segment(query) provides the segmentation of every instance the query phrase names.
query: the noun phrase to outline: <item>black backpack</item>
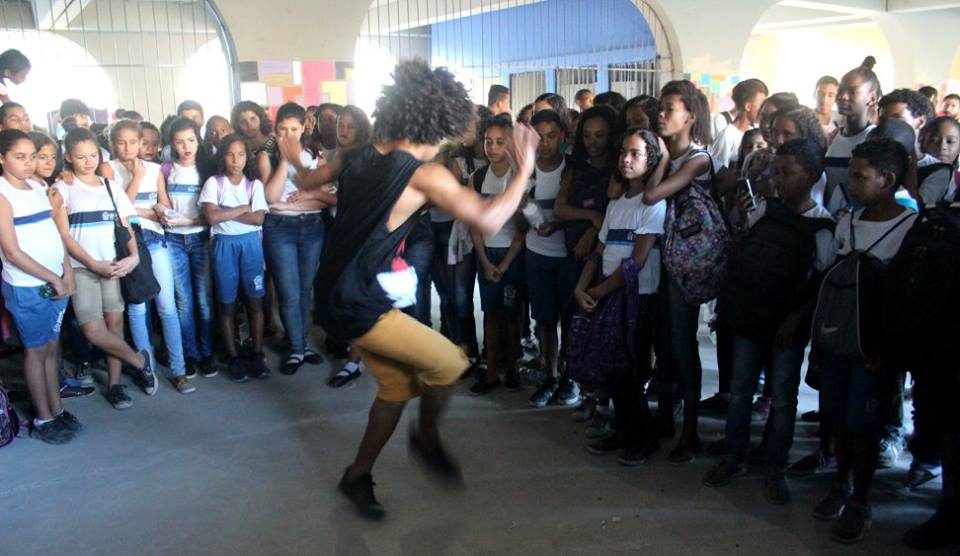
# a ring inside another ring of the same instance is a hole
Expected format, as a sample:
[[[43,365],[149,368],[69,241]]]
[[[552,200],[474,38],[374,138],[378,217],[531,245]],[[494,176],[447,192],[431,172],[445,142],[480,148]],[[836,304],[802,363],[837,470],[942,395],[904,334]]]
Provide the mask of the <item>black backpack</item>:
[[[869,253],[895,230],[914,216],[912,212],[899,220],[871,245],[863,249],[857,247],[853,221],[857,214],[851,215],[850,224],[850,252],[841,258],[825,273],[820,290],[814,315],[811,335],[814,348],[842,357],[857,358],[869,358],[880,355],[882,339],[882,304],[883,282],[887,266]]]
[[[883,290],[883,328],[886,357],[895,363],[913,370],[932,371],[951,366],[950,362],[956,359],[955,343],[960,336],[960,257],[960,203],[940,202],[932,208],[924,209],[904,239],[902,246],[888,267]]]
[[[834,230],[834,222],[826,218],[809,218],[792,212],[778,199],[768,199],[765,213],[732,248],[718,304],[718,317],[742,336],[761,341],[771,340],[777,332],[777,327],[790,312],[801,305],[805,296],[814,286],[810,285],[816,253],[815,235],[820,229]]]

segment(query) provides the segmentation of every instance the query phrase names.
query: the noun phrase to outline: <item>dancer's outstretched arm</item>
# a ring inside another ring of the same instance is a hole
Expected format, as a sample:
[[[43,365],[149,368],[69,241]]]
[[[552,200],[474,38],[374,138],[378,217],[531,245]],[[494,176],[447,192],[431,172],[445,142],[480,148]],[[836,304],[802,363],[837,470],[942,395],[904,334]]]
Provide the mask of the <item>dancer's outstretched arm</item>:
[[[492,233],[500,229],[508,219],[514,215],[526,191],[527,182],[534,169],[536,150],[539,139],[538,134],[530,127],[524,124],[517,124],[513,129],[512,139],[509,147],[509,153],[514,163],[514,171],[503,193],[495,196],[483,198],[473,189],[461,186],[458,180],[442,165],[434,163],[422,165],[414,174],[410,182],[412,188],[423,195],[431,203],[467,224],[487,233]]]

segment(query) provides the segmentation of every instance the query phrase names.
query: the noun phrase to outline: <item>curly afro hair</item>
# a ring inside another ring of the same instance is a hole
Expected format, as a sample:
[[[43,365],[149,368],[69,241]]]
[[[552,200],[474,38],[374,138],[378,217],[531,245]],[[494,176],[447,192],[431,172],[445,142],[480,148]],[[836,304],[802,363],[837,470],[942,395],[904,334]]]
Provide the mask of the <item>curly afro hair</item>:
[[[897,89],[883,96],[879,101],[879,107],[881,111],[893,104],[904,103],[914,118],[924,117],[926,122],[933,120],[935,116],[933,106],[928,98],[918,91],[903,89]]]
[[[405,139],[417,144],[436,145],[446,138],[462,136],[474,115],[474,107],[464,86],[445,68],[431,69],[422,59],[401,61],[394,70],[394,84],[384,87],[382,96],[378,99],[373,115],[375,122],[373,131],[376,142]]]
[[[815,111],[805,106],[797,106],[779,111],[774,114],[772,126],[776,127],[776,122],[782,119],[788,119],[794,122],[797,129],[799,138],[808,138],[812,140],[825,152],[828,146],[828,142]]]

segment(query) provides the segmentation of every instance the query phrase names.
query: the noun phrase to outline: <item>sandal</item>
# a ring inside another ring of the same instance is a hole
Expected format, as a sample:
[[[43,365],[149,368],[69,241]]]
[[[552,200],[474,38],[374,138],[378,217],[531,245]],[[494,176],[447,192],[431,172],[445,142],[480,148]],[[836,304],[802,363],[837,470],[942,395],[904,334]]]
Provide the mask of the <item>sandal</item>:
[[[327,380],[327,385],[332,388],[339,388],[358,378],[362,373],[359,367],[352,371],[346,368],[341,369]]]
[[[280,373],[286,375],[294,375],[304,364],[304,356],[297,354],[291,354],[282,365],[280,369]]]

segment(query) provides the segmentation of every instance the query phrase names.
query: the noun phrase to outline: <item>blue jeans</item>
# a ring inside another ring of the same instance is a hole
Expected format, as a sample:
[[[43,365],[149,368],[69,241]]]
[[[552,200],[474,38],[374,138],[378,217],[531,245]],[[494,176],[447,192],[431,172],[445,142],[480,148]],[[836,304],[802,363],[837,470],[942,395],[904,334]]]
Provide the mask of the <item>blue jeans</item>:
[[[153,273],[160,285],[161,289],[155,300],[161,323],[163,337],[169,354],[169,365],[173,376],[185,376],[185,367],[180,319],[177,307],[176,291],[173,261],[164,235],[145,229],[143,233],[144,240],[151,256]],[[152,354],[153,350],[148,323],[148,303],[128,304],[127,309],[131,335],[137,350],[149,350]]]
[[[769,437],[766,455],[767,465],[781,470],[787,465],[789,452],[793,442],[799,386],[804,355],[804,346],[791,347],[784,351],[779,350],[769,342],[761,342],[737,335],[734,340],[731,400],[727,415],[725,448],[727,457],[741,463],[745,457],[750,438],[751,422],[751,410],[761,371],[765,371],[767,383],[771,389],[772,404],[769,419]]]
[[[407,264],[415,269],[418,279],[415,305],[402,311],[413,317],[421,323],[428,327],[432,327],[431,314],[431,267],[433,263],[434,249],[433,229],[429,220],[429,214],[416,217],[421,219],[411,232],[403,257]]]
[[[452,265],[453,271],[452,291],[455,317],[450,322],[450,329],[451,341],[460,346],[464,346],[469,357],[479,357],[480,351],[478,343],[475,317],[474,296],[477,274],[475,253],[468,253],[459,263]]]
[[[176,301],[183,341],[183,349],[186,357],[197,360],[212,357],[212,283],[210,267],[209,231],[204,231],[199,233],[189,234],[166,233],[166,239],[173,266],[175,283]],[[197,315],[199,315],[199,331],[197,325]]]
[[[668,279],[666,300],[669,323],[669,334],[671,345],[672,362],[676,368],[678,377],[682,384],[684,403],[688,406],[698,403],[701,395],[702,377],[702,368],[699,352],[699,342],[697,336],[699,324],[700,306],[687,303],[678,285],[672,279]]]
[[[447,263],[447,255],[449,239],[454,221],[448,222],[433,222],[434,245],[433,258],[430,273],[434,285],[437,291],[440,302],[441,332],[449,339],[453,340],[452,322],[456,317],[456,309],[454,299],[453,285],[456,271],[456,267]]]
[[[268,214],[265,218],[263,226],[264,252],[268,267],[273,276],[279,300],[280,317],[291,345],[291,354],[303,355],[307,345],[307,333],[310,322],[311,294],[323,247],[325,234],[323,221],[320,213],[291,216]]]

